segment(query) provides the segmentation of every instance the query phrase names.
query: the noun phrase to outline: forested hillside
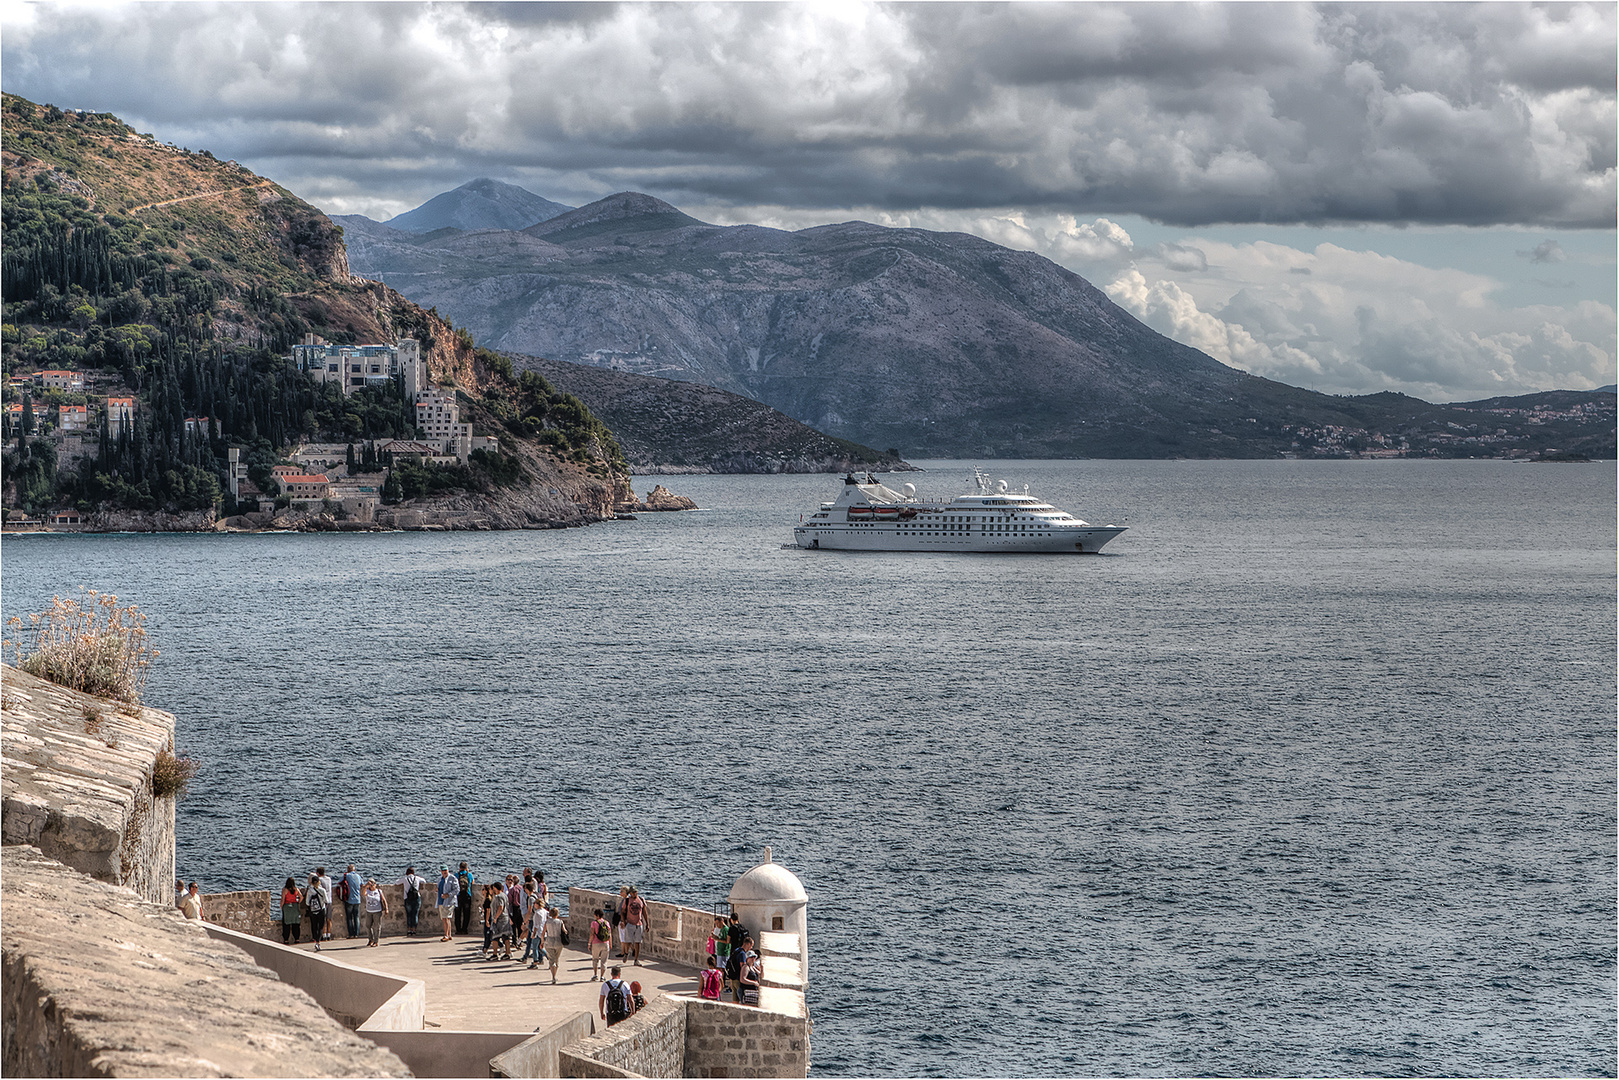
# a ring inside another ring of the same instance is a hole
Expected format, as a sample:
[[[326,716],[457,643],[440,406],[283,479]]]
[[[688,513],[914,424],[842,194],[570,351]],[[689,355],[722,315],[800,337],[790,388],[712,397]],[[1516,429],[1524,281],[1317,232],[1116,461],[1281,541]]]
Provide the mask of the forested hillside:
[[[499,449],[442,479],[436,490],[484,490],[534,482],[600,488],[583,500],[605,507],[623,495],[623,462],[609,432],[576,400],[545,385],[520,385],[509,364],[475,348],[470,336],[379,284],[350,276],[340,228],[293,194],[231,162],[161,143],[112,117],[40,106],[8,93],[0,106],[0,237],[3,241],[3,344],[7,402],[4,466],[7,506],[33,511],[63,506],[176,512],[214,507],[231,513],[224,490],[226,449],[238,446],[255,482],[266,486],[271,466],[298,441],[358,442],[416,435],[415,408],[399,384],[361,388],[345,397],[336,383],[319,384],[293,366],[287,353],[308,332],[340,345],[417,338],[434,381],[459,388],[470,410],[501,427]],[[82,405],[87,419],[82,458],[58,463],[62,429]],[[116,422],[110,400],[123,394],[136,401],[128,422]],[[74,375],[73,387],[52,386],[40,376],[58,370]]]

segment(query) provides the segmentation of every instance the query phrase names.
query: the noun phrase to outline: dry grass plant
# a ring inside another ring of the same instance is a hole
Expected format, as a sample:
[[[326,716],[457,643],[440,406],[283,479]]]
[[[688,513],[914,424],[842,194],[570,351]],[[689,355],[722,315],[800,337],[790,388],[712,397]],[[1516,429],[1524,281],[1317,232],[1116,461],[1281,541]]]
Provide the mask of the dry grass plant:
[[[171,797],[177,799],[183,798],[190,782],[200,768],[200,762],[186,754],[175,755],[169,748],[160,751],[154,764],[151,780],[152,794],[159,798]]]
[[[14,652],[18,669],[74,690],[130,703],[138,702],[149,668],[160,653],[149,645],[144,616],[135,605],[121,606],[115,595],[81,589],[81,597],[54,597],[49,610],[7,620],[9,628],[22,640],[7,640],[4,644]]]

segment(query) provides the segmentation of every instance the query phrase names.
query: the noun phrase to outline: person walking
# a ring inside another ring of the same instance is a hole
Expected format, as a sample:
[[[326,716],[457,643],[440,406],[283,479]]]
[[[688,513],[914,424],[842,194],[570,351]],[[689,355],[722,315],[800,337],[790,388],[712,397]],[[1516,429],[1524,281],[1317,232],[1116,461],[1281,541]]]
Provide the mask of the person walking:
[[[463,936],[470,932],[475,884],[466,861],[461,861],[456,875],[459,888],[455,926],[455,933]]]
[[[457,881],[451,876],[448,865],[441,865],[441,877],[437,887],[437,906],[438,914],[443,924],[443,935],[442,940],[447,942],[453,940],[453,922],[459,889]]]
[[[484,939],[483,944],[483,951],[487,953],[492,952],[493,946],[493,932],[494,918],[493,907],[496,902],[497,887],[491,883],[483,886],[482,891],[481,915]],[[499,901],[503,906],[504,900],[502,896]]]
[[[543,950],[547,957],[553,985],[557,984],[557,978],[563,946],[564,925],[555,906],[546,909],[546,918],[543,923]]]
[[[491,898],[491,941],[488,958],[493,960],[497,949],[502,952],[502,959],[510,960],[512,953],[512,946],[510,908],[503,890],[498,886],[492,885],[493,894]]]
[[[321,951],[321,946],[324,936],[329,907],[330,881],[325,875],[324,868],[319,866],[309,877],[305,894],[305,905],[309,915],[315,951]]]
[[[530,960],[529,969],[537,968],[544,950],[543,928],[548,915],[539,900],[531,878],[529,883],[525,886],[524,897],[525,910],[524,915],[526,945],[523,956]]]
[[[507,874],[506,896],[508,904],[511,927],[511,941],[515,948],[522,937],[524,915],[523,907],[524,895],[518,876],[514,874]]]
[[[599,998],[599,1014],[609,1027],[621,1022],[634,1013],[634,1004],[631,990],[621,977],[623,967],[616,965],[611,969],[611,978],[603,982]]]
[[[608,961],[611,944],[611,924],[606,917],[604,909],[597,908],[588,930],[590,954],[592,961],[592,974],[591,981],[598,981],[606,978]]]
[[[377,947],[379,943],[383,918],[389,910],[386,898],[374,878],[368,878],[362,887],[361,897],[366,915],[368,938],[367,947]]]
[[[635,888],[631,886],[623,905],[623,924],[621,928],[621,937],[625,952],[625,960],[629,958],[633,949],[633,964],[641,966],[641,950],[644,939],[647,919],[647,906]]]
[[[398,883],[403,889],[405,918],[406,922],[406,936],[413,937],[417,934],[421,904],[422,892],[427,886],[426,880],[417,875],[413,865],[407,867],[405,874]]]
[[[356,872],[355,864],[347,864],[346,871],[342,879],[342,899],[344,904],[347,938],[352,939],[359,935],[362,894],[364,883],[363,877]]]
[[[299,944],[303,912],[301,906],[303,895],[296,885],[294,877],[290,876],[286,880],[281,897],[281,920],[283,944]]]

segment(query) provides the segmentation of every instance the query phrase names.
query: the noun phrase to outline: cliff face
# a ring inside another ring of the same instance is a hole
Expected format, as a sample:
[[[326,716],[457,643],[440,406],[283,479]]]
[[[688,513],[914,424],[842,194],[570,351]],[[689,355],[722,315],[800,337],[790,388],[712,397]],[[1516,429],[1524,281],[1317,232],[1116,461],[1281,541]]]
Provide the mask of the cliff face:
[[[150,901],[172,905],[175,862],[174,798],[154,796],[151,776],[160,751],[173,749],[174,717],[166,712],[92,697],[37,678],[9,666],[0,666],[0,729],[4,734],[0,773],[0,837],[4,843],[33,845],[48,857],[102,881],[128,887]]]

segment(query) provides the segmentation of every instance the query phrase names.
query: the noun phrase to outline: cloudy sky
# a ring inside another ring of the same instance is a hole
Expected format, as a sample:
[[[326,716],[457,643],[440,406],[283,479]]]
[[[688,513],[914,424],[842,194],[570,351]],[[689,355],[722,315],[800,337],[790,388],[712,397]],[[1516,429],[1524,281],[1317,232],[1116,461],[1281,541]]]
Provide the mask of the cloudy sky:
[[[0,83],[33,100],[114,113],[161,139],[240,161],[329,211],[386,218],[477,176],[493,176],[574,206],[626,188],[655,194],[708,221],[798,227],[847,219],[963,231],[1043,254],[1082,274],[1151,326],[1247,371],[1338,394],[1396,389],[1439,401],[1615,382],[1616,5],[966,4],[36,4],[0,2]]]

